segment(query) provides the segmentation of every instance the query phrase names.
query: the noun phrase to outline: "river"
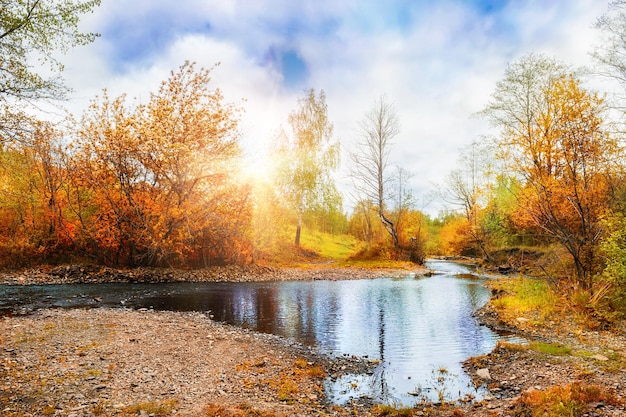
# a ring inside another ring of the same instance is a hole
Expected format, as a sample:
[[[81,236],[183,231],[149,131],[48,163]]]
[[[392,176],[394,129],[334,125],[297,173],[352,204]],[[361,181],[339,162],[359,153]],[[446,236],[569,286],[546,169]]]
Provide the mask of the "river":
[[[472,386],[460,363],[469,357],[488,353],[495,345],[500,336],[478,323],[471,315],[489,300],[489,290],[483,286],[486,277],[475,275],[469,266],[443,261],[429,261],[427,266],[437,273],[429,277],[406,276],[366,280],[252,283],[104,284],[25,286],[0,286],[0,312],[25,313],[45,307],[70,308],[115,307],[146,308],[158,310],[205,311],[216,320],[262,332],[277,334],[313,346],[333,355],[355,355],[379,360],[381,364],[373,375],[344,375],[326,383],[327,397],[340,405],[351,398],[366,397],[378,402],[409,405],[425,399],[453,401],[470,395],[479,398],[484,394]]]

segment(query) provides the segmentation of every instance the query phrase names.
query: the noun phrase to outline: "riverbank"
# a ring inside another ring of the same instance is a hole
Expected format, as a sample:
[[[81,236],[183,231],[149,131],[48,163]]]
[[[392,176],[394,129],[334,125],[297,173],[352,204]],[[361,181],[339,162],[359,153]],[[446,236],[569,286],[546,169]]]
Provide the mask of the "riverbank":
[[[329,358],[312,349],[275,336],[256,333],[211,321],[205,314],[125,310],[121,309],[94,309],[90,310],[42,310],[33,315],[0,318],[0,416],[58,416],[218,416],[239,410],[241,416],[292,416],[345,415],[345,409],[336,409],[324,403],[323,382],[327,375],[337,377],[341,374],[369,372],[377,363],[355,358]]]
[[[431,272],[423,266],[414,265],[404,268],[393,268],[335,267],[331,264],[315,264],[306,267],[298,268],[279,267],[258,265],[240,265],[218,266],[203,269],[187,270],[168,268],[149,268],[121,269],[92,265],[73,265],[50,267],[40,267],[17,271],[0,271],[0,284],[19,285],[67,284],[92,283],[121,283],[125,282],[138,283],[202,282],[241,282],[333,280],[362,279],[408,275],[424,276]]]
[[[623,326],[607,330],[587,330],[570,315],[559,315],[548,321],[536,322],[533,316],[521,316],[511,320],[504,320],[494,305],[493,300],[476,313],[477,320],[494,330],[523,338],[525,343],[501,343],[488,355],[469,359],[463,365],[477,387],[481,385],[489,388],[489,394],[485,400],[473,405],[467,409],[467,415],[483,417],[508,416],[626,416],[626,333]]]

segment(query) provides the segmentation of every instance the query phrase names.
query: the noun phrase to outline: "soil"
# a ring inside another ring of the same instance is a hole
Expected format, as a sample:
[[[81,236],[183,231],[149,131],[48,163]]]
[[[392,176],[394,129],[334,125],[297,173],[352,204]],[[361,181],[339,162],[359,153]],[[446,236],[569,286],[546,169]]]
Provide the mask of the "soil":
[[[324,401],[323,382],[327,376],[371,372],[377,363],[366,358],[346,357],[329,357],[313,349],[276,336],[260,334],[214,322],[202,313],[155,312],[150,310],[94,309],[90,310],[42,310],[29,316],[0,317],[0,416],[198,416],[263,416],[384,415],[365,399],[358,399],[341,408]],[[475,383],[489,388],[489,395],[480,402],[460,404],[421,404],[411,411],[413,416],[531,416],[522,406],[525,396],[574,383],[596,386],[614,397],[591,402],[578,416],[626,416],[626,333],[623,328],[606,331],[582,330],[572,319],[536,326],[524,316],[505,324],[489,304],[477,313],[477,318],[487,326],[532,340],[562,344],[572,347],[570,354],[556,355],[501,344],[488,355],[467,360],[464,367]],[[0,280],[5,283],[102,282],[196,280],[280,280],[345,279],[396,275],[400,272],[426,274],[427,270],[405,271],[320,268],[283,270],[276,268],[225,268],[210,272],[141,270],[129,271],[72,266],[2,274]]]

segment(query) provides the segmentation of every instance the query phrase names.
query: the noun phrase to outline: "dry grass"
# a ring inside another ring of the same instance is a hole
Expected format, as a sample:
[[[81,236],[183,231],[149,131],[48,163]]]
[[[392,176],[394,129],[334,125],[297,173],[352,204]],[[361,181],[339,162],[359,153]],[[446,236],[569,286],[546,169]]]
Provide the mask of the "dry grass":
[[[246,404],[242,404],[236,407],[232,407],[228,408],[224,406],[212,404],[206,407],[204,417],[277,417],[282,416],[272,411],[264,411],[256,409]]]
[[[514,415],[517,417],[535,417],[548,415],[554,417],[576,417],[584,415],[590,408],[590,404],[601,402],[612,405],[619,406],[625,405],[613,392],[599,386],[593,384],[589,385],[576,382],[563,386],[554,386],[542,391],[535,390],[523,393],[515,405],[515,411]]]
[[[323,396],[322,380],[326,377],[326,373],[320,366],[301,358],[297,358],[293,363],[293,367],[283,370],[277,378],[268,379],[264,382],[270,385],[276,391],[279,400],[287,402],[296,402],[300,396],[300,402],[307,402],[306,398]],[[305,392],[303,386],[314,386],[313,391]],[[318,380],[318,384],[311,384],[309,380]],[[305,399],[302,399],[302,393]]]

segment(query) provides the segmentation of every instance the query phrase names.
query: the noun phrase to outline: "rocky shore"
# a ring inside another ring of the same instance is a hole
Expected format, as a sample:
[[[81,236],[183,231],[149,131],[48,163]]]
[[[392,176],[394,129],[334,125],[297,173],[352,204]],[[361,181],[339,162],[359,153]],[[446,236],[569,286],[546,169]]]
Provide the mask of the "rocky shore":
[[[571,317],[562,317],[553,321],[536,326],[529,317],[518,317],[512,322],[503,322],[491,302],[474,314],[480,322],[496,331],[522,338],[522,343],[501,343],[487,355],[469,359],[464,364],[464,368],[472,378],[475,385],[487,387],[490,393],[484,401],[474,404],[466,410],[467,415],[483,417],[506,416],[565,415],[568,406],[573,416],[626,416],[626,332],[623,327],[606,330],[585,330]],[[560,395],[574,397],[588,403],[584,407],[571,404],[562,404],[562,410],[547,409],[543,414],[530,414],[528,405],[540,401],[546,402]]]
[[[92,265],[73,265],[50,267],[42,267],[18,271],[8,271],[0,272],[0,283],[14,285],[59,284],[128,282],[137,283],[201,282],[237,282],[335,280],[358,279],[394,276],[410,274],[417,275],[424,275],[430,272],[426,267],[414,266],[408,269],[388,268],[337,268],[330,264],[317,264],[307,268],[287,268],[257,265],[238,265],[218,266],[202,269],[188,270],[164,268],[149,268],[121,269]]]

